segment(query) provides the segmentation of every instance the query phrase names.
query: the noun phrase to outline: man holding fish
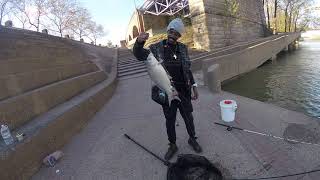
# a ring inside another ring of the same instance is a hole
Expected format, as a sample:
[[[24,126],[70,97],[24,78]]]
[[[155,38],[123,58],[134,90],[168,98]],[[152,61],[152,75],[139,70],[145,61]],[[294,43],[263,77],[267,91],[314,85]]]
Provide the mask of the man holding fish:
[[[188,50],[187,46],[177,41],[181,36],[184,31],[184,25],[181,19],[177,18],[170,22],[167,28],[167,39],[154,44],[150,45],[149,50],[143,48],[146,41],[149,37],[149,34],[143,32],[139,34],[133,48],[133,53],[138,60],[145,62],[151,79],[162,92],[166,95],[168,103],[163,103],[162,106],[166,121],[166,125],[169,144],[168,150],[164,158],[167,160],[171,159],[178,150],[176,143],[176,133],[175,126],[177,110],[178,109],[185,122],[188,133],[190,137],[187,143],[198,153],[202,152],[202,149],[196,140],[194,123],[192,114],[193,110],[191,100],[197,100],[198,98],[197,84],[195,83],[193,75],[190,68],[191,64],[188,54]]]

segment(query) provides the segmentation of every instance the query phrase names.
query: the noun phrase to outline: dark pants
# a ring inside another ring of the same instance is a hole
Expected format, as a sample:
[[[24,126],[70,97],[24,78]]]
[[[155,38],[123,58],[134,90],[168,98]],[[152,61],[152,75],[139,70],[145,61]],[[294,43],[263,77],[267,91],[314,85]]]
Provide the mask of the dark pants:
[[[178,108],[181,115],[184,120],[187,130],[188,133],[190,137],[195,137],[195,129],[193,119],[192,111],[188,110],[186,103],[181,103],[181,102],[177,100],[173,100],[170,107],[168,106],[163,106],[163,110],[166,120],[166,124],[168,139],[170,143],[176,143],[176,132],[175,127],[177,110]]]

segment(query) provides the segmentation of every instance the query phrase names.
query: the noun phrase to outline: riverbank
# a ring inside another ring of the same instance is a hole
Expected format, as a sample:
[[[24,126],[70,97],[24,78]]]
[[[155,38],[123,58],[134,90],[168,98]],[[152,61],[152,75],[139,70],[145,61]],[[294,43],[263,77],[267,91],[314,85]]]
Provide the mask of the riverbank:
[[[223,90],[268,103],[292,110],[301,112],[311,116],[320,118],[320,84],[319,86],[320,78],[320,60],[319,62],[320,54],[320,41],[306,40],[300,43],[300,48],[297,50],[290,53],[283,53],[278,56],[277,60],[272,63],[267,63],[256,69],[223,85]]]

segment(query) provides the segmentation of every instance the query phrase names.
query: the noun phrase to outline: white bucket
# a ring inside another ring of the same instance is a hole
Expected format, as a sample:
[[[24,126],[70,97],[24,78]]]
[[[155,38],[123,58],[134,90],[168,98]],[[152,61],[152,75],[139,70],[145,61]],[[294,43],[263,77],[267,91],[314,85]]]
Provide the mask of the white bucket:
[[[221,115],[222,120],[226,122],[231,122],[235,120],[235,112],[237,108],[237,106],[236,101],[232,100],[222,100],[224,101],[220,101]]]

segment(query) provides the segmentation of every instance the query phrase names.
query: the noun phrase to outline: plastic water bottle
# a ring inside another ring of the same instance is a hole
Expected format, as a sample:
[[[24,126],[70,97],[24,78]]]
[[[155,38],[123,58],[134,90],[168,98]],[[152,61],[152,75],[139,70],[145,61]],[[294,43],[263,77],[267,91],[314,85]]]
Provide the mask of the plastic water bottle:
[[[14,140],[10,132],[10,130],[7,125],[1,125],[1,132],[2,138],[3,138],[6,145],[9,145],[13,143],[14,141]]]
[[[48,166],[54,167],[58,160],[62,158],[63,154],[64,155],[62,151],[55,151],[55,152],[47,156],[43,159],[43,163]]]

